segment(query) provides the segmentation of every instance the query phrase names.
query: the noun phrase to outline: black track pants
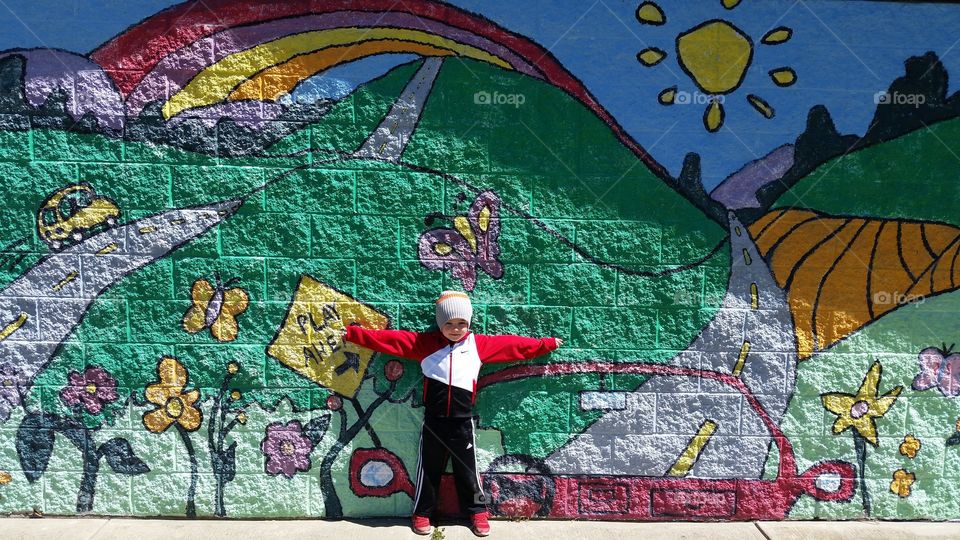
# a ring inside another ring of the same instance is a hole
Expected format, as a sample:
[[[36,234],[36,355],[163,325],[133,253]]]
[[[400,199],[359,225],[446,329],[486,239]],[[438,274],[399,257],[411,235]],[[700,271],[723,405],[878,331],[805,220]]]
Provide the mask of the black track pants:
[[[452,459],[452,468],[461,511],[471,514],[486,511],[485,501],[476,467],[475,452],[474,417],[456,418],[428,418],[424,420],[421,435],[414,502],[414,515],[431,516],[436,508],[441,476],[446,467],[447,459]]]

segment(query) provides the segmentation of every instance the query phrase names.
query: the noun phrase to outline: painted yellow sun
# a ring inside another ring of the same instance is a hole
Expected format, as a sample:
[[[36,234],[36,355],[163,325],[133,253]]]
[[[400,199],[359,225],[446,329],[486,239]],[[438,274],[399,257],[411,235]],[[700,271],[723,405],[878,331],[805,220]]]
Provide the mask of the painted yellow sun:
[[[754,53],[754,43],[751,37],[731,22],[720,19],[710,19],[676,35],[675,47],[678,65],[691,80],[704,98],[705,104],[703,123],[708,132],[716,132],[722,127],[725,119],[724,96],[732,93],[740,87],[746,77],[752,62]],[[636,18],[641,24],[661,26],[667,24],[667,16],[658,4],[646,0],[637,7]],[[657,99],[660,104],[667,106],[677,103],[695,103],[687,92],[678,90],[678,85],[661,90]],[[648,47],[637,54],[638,61],[645,67],[654,67],[667,58],[668,53],[657,47]],[[793,33],[792,29],[781,26],[766,32],[759,42],[765,45],[777,45],[789,41]],[[769,70],[768,75],[777,86],[784,87],[790,86],[796,82],[796,72],[788,66]],[[775,110],[766,100],[754,94],[747,94],[746,101],[767,120],[775,116]],[[735,9],[741,0],[721,0],[721,5],[728,10]]]

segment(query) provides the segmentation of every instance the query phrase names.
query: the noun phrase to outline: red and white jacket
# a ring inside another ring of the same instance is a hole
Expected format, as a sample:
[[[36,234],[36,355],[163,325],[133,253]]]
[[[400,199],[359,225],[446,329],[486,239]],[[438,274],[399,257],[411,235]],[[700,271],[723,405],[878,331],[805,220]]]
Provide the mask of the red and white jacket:
[[[555,350],[557,346],[555,338],[534,338],[510,335],[500,335],[494,336],[469,333],[458,342],[451,342],[438,331],[423,333],[400,330],[371,330],[356,326],[348,326],[345,340],[381,353],[420,362],[424,377],[424,397],[425,415],[429,417],[468,417],[473,415],[478,374],[482,364],[489,363],[528,360]]]

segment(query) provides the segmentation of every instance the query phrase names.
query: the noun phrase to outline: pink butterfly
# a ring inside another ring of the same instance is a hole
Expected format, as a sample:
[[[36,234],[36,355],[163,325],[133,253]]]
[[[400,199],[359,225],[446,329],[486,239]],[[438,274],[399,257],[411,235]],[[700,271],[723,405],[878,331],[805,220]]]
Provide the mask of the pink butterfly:
[[[418,248],[419,260],[424,267],[433,270],[441,270],[450,269],[453,277],[459,280],[466,291],[472,291],[476,285],[478,267],[493,278],[498,279],[503,276],[504,270],[502,263],[498,260],[500,250],[498,242],[500,230],[500,199],[494,192],[489,190],[481,193],[476,197],[468,211],[466,216],[459,215],[452,218],[444,217],[453,223],[453,228],[439,228],[426,231],[419,237]],[[433,220],[428,218],[428,224]]]
[[[948,348],[944,345],[944,350],[934,347],[928,347],[920,352],[918,358],[920,369],[913,382],[912,389],[920,391],[929,389],[936,386],[945,397],[955,397],[960,395],[960,354],[956,353],[950,354],[952,347]]]

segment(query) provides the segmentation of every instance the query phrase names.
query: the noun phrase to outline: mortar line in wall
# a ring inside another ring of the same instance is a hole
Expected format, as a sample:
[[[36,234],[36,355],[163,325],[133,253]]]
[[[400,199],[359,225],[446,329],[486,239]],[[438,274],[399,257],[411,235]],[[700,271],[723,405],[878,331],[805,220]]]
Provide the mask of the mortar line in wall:
[[[655,320],[655,325],[654,348],[658,350],[660,349],[660,318],[661,310],[659,309],[654,310],[656,315]]]
[[[394,217],[395,221],[395,254],[398,262],[404,262],[401,256],[402,251],[401,246],[401,241],[400,239],[402,234],[401,225],[401,220],[399,216]]]
[[[357,297],[358,285],[358,265],[355,258],[350,260],[352,265],[353,281],[351,288],[352,295],[355,299]]]
[[[307,222],[307,251],[308,257],[313,258],[312,243],[312,214],[307,214],[308,219]]]
[[[268,270],[268,257],[261,257],[262,270],[262,274],[261,291],[263,291],[263,297],[261,298],[261,302],[268,302],[269,295]],[[307,253],[310,253],[309,249]]]
[[[353,189],[353,201],[352,208],[354,215],[358,214],[359,203],[358,198],[358,188],[357,171],[350,171],[352,179]]]
[[[125,321],[125,336],[127,343],[132,343],[132,333],[130,321],[130,309],[129,298],[124,298],[125,306],[125,314],[126,312]]]

